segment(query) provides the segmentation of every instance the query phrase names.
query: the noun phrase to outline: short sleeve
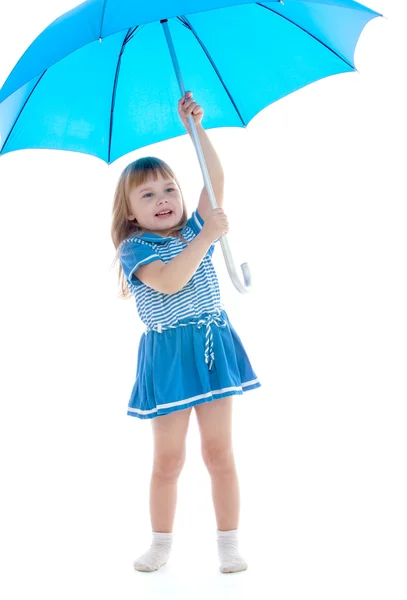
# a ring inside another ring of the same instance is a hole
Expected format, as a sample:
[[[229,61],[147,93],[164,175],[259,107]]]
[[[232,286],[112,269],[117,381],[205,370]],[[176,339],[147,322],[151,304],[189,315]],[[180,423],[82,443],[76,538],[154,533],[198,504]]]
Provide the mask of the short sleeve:
[[[198,210],[195,210],[192,214],[190,218],[187,222],[187,224],[193,231],[196,235],[198,235],[202,229],[204,224],[204,220],[198,212]],[[208,251],[209,255],[212,257],[215,247],[214,243],[215,244],[218,240],[216,240],[210,247]]]
[[[162,260],[160,256],[157,254],[152,245],[142,240],[135,238],[130,238],[123,241],[120,250],[120,259],[123,271],[126,278],[129,283],[138,286],[143,284],[137,277],[135,273],[140,266],[147,264],[156,260]]]
[[[188,218],[187,224],[193,231],[196,235],[200,233],[204,224],[204,221],[200,215],[199,216],[198,210],[195,210],[192,214],[190,218],[189,220]]]

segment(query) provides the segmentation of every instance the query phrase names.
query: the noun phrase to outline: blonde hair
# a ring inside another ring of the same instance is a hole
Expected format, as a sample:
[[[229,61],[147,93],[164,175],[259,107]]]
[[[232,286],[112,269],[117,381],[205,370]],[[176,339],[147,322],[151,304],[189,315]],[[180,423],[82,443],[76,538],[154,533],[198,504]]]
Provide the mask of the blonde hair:
[[[129,215],[131,211],[129,196],[131,189],[146,182],[152,176],[155,181],[160,173],[162,177],[172,177],[177,184],[181,192],[183,211],[181,219],[177,225],[167,232],[167,235],[174,235],[179,238],[188,243],[179,232],[186,225],[188,218],[187,209],[183,195],[178,181],[173,171],[163,160],[153,157],[143,157],[127,165],[121,174],[118,181],[114,195],[112,215],[111,237],[117,251],[113,262],[113,266],[119,259],[119,247],[123,240],[132,235],[139,236],[147,230],[141,227],[136,220],[129,220]],[[131,296],[123,271],[121,263],[119,261],[118,279],[121,292],[119,297],[123,299],[129,299]]]

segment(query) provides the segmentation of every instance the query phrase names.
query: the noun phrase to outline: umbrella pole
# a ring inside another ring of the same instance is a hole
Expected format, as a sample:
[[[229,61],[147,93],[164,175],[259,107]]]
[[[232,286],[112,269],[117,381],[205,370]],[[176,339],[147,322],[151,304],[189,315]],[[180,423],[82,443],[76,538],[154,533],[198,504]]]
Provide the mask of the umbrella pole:
[[[241,293],[247,293],[251,286],[251,276],[248,263],[243,263],[241,266],[243,277],[243,284],[240,279],[235,267],[226,235],[222,235],[220,239],[222,249],[228,272],[232,281],[236,288]],[[191,131],[193,140],[203,175],[205,186],[207,190],[210,202],[213,209],[218,208],[216,200],[204,156],[193,117],[189,115],[188,120]],[[159,22],[162,24],[176,75],[181,93],[181,97],[185,95],[185,88],[177,57],[169,29],[167,19],[164,19]]]

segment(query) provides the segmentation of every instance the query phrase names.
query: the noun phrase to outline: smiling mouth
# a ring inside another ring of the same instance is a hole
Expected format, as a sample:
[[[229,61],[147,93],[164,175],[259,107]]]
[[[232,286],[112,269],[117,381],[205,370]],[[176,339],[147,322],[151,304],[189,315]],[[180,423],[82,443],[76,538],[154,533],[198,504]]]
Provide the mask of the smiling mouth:
[[[161,218],[162,218],[171,216],[173,213],[173,211],[169,209],[170,210],[162,211],[161,211],[154,216]]]

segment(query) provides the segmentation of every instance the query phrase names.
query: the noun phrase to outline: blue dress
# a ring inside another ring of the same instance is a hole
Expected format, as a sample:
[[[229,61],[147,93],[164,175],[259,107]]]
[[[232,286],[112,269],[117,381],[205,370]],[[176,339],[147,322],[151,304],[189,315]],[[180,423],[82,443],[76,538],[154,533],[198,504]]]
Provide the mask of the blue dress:
[[[146,232],[141,234],[134,234],[125,239],[120,246],[120,259],[130,292],[134,295],[138,313],[146,328],[139,342],[136,377],[128,405],[127,414],[142,419],[149,419],[232,395],[240,395],[261,385],[252,367],[241,340],[230,322],[221,299],[217,276],[212,261],[214,248],[212,244],[194,275],[184,287],[174,294],[165,294],[152,289],[137,278],[136,273],[139,266],[158,260],[166,263],[186,248],[187,244],[177,237],[165,237]],[[187,241],[191,241],[202,229],[204,222],[198,212],[194,211],[180,233]]]

